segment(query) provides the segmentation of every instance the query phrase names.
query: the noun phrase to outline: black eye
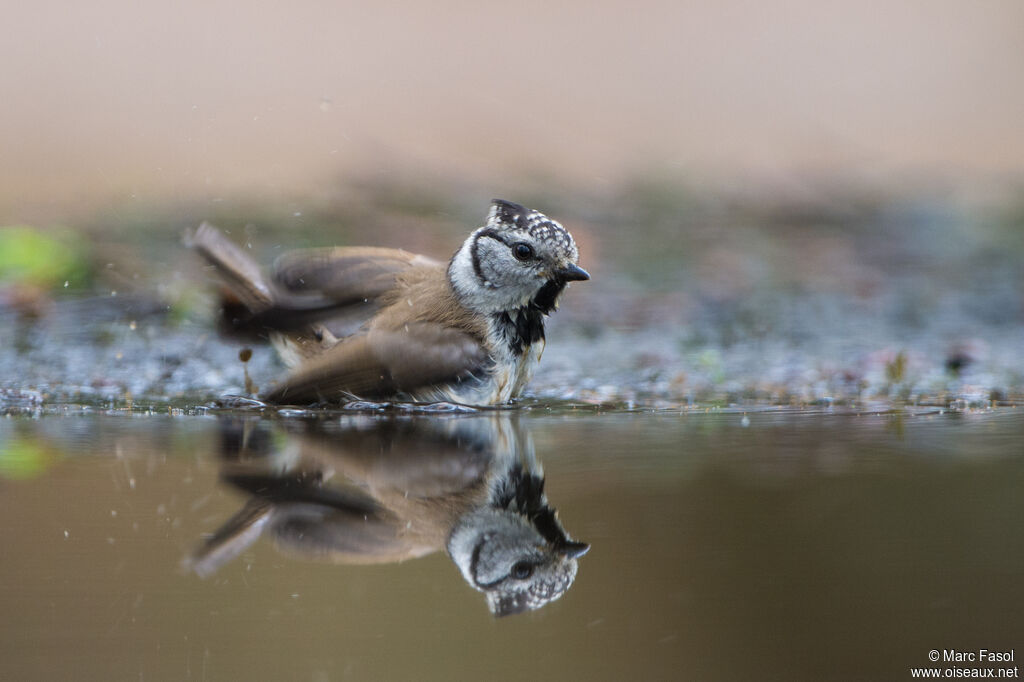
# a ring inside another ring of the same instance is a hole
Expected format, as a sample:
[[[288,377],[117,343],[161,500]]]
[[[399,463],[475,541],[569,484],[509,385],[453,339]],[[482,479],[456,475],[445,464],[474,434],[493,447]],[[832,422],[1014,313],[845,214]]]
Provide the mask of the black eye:
[[[521,261],[525,261],[533,258],[535,253],[533,247],[526,243],[520,242],[512,246],[512,251],[515,258]]]
[[[514,564],[510,572],[511,577],[517,580],[524,580],[530,577],[534,570],[534,566],[527,562],[521,561]]]

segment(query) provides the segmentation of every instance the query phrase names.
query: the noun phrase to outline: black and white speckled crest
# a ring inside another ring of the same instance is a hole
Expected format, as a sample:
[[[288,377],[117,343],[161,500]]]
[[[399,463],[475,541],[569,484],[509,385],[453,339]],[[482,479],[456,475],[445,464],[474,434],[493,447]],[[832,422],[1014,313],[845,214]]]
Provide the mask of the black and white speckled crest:
[[[538,211],[527,208],[519,204],[499,199],[494,199],[487,220],[487,227],[499,230],[518,229],[526,232],[535,239],[545,242],[574,259],[577,255],[577,248],[571,235],[561,224]]]
[[[520,585],[514,585],[509,589],[486,593],[490,611],[496,616],[501,617],[538,609],[559,598],[571,587],[577,574],[579,564],[574,560],[557,560],[553,564],[541,568],[531,581]]]

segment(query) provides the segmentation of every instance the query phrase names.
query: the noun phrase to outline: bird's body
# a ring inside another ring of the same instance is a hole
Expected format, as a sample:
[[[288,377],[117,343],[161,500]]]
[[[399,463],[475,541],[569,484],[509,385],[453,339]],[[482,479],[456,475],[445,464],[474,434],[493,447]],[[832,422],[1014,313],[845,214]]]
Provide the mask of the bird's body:
[[[399,250],[362,247],[303,250],[284,255],[277,263],[273,280],[268,280],[246,254],[206,223],[190,238],[192,244],[215,268],[241,307],[231,314],[248,328],[268,334],[291,371],[277,387],[262,396],[267,402],[301,404],[357,399],[402,399],[427,402],[446,401],[478,405],[502,404],[522,394],[544,349],[544,317],[555,309],[558,298],[569,281],[588,279],[589,275],[575,264],[579,255],[571,236],[558,223],[516,204],[495,200],[486,225],[473,232],[447,264]]]
[[[221,480],[251,497],[184,561],[185,568],[208,577],[248,548],[261,536],[270,537],[281,552],[302,559],[364,565],[400,562],[446,550],[468,584],[485,595],[490,612],[502,616],[539,608],[564,595],[576,577],[579,559],[590,546],[569,536],[547,498],[543,470],[534,453],[532,440],[522,421],[508,411],[495,411],[460,419],[412,418],[391,419],[354,415],[324,421],[286,420],[273,427],[270,422],[221,419]]]

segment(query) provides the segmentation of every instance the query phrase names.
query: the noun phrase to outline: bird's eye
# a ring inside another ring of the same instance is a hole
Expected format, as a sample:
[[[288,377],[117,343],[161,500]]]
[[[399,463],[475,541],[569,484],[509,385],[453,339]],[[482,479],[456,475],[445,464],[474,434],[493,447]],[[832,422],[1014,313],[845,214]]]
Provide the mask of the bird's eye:
[[[529,578],[532,574],[534,570],[534,566],[530,563],[522,561],[514,564],[510,572],[511,577],[517,580],[524,580]]]
[[[514,245],[513,244],[512,251],[515,258],[521,261],[525,261],[533,258],[535,253],[533,247],[526,243],[521,242]]]

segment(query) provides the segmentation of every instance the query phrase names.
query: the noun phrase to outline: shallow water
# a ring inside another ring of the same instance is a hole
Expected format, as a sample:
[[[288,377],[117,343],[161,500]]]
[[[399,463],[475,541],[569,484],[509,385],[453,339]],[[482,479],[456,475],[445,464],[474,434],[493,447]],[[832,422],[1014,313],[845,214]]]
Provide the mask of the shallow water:
[[[1024,538],[1018,528],[1024,513],[1024,413],[1014,407],[982,411],[877,414],[820,410],[600,412],[536,405],[528,409],[460,415],[330,414],[302,418],[211,410],[199,416],[71,409],[66,416],[0,418],[0,502],[4,510],[0,679],[626,679],[907,679],[932,649],[1024,649]],[[349,520],[286,537],[281,525],[267,524],[197,571],[205,542],[253,499],[281,503],[283,489],[350,490],[331,508],[349,512],[387,487],[440,497],[467,486],[508,455],[544,474],[547,498],[570,537],[592,545],[562,597],[534,611],[496,619],[482,594],[469,585],[442,547],[419,546],[426,556],[397,563],[352,563],[383,559],[353,539],[363,527]],[[264,476],[245,493],[237,482]]]

